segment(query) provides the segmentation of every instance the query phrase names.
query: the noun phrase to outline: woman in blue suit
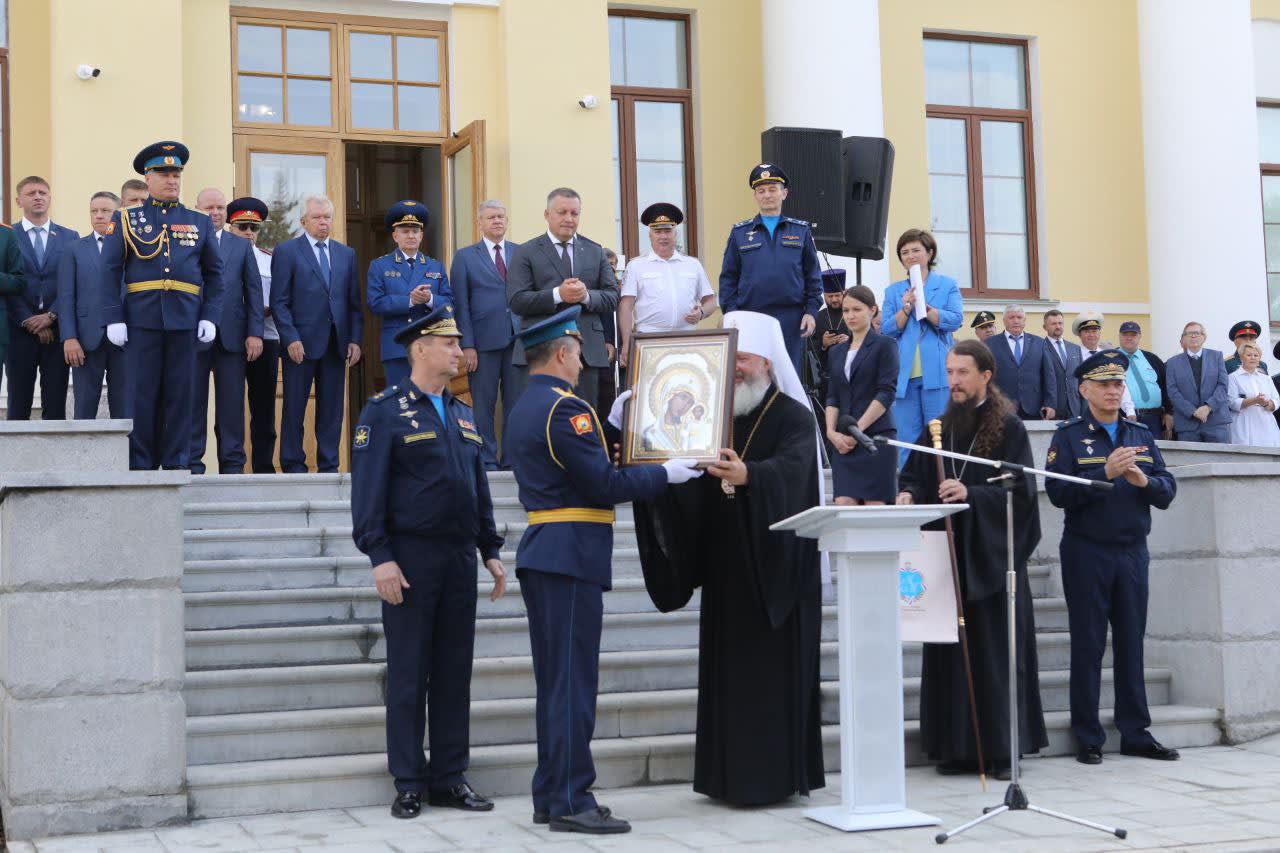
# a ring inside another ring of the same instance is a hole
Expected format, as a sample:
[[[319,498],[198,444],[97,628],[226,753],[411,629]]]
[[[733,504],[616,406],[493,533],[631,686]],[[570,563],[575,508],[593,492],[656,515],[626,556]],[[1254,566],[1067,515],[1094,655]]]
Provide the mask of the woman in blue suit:
[[[963,319],[963,307],[958,284],[954,279],[933,271],[937,260],[937,243],[929,232],[919,229],[907,229],[897,241],[897,256],[908,273],[908,278],[886,287],[881,332],[897,341],[899,365],[894,412],[897,425],[906,436],[919,436],[929,420],[941,417],[949,398],[946,370],[946,356],[952,345],[952,332],[959,328]],[[923,320],[915,319],[915,303],[919,296],[910,283],[909,271],[912,266],[920,267],[927,313]],[[909,450],[900,452],[900,464],[904,463]]]
[[[825,412],[827,436],[836,451],[830,458],[833,473],[835,504],[840,505],[893,503],[897,491],[895,454],[886,449],[874,454],[861,447],[849,436],[836,430],[839,419],[846,415],[855,418],[859,429],[868,435],[896,438],[895,419],[891,408],[895,398],[899,368],[897,343],[890,337],[875,332],[872,320],[876,305],[873,292],[866,286],[856,285],[845,290],[842,300],[842,317],[849,330],[849,340],[831,347],[827,353],[830,378]]]
[[[370,310],[381,318],[380,351],[387,387],[402,384],[410,374],[405,348],[395,341],[396,334],[414,320],[435,308],[453,302],[447,275],[441,262],[422,254],[419,250],[429,218],[428,209],[420,202],[405,199],[391,206],[384,220],[397,246],[395,251],[377,258],[370,264],[367,277],[367,299]]]

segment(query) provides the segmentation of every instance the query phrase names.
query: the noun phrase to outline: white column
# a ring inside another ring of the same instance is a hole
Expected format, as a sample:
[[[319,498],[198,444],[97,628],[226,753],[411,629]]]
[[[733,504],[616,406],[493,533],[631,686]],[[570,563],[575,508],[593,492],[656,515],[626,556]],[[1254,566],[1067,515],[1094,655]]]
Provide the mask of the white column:
[[[844,136],[884,136],[878,0],[762,0],[764,72],[764,127],[787,126],[839,129]],[[863,282],[880,294],[889,281],[887,262],[863,261]],[[848,268],[848,284],[854,283],[855,259],[831,256],[832,265]]]
[[[1193,320],[1205,323],[1209,348],[1231,350],[1226,336],[1231,325],[1246,318],[1260,322],[1268,338],[1268,304],[1260,192],[1249,0],[1139,0],[1138,10],[1149,281],[1153,328],[1144,335],[1144,345],[1163,356],[1177,351],[1182,325]]]

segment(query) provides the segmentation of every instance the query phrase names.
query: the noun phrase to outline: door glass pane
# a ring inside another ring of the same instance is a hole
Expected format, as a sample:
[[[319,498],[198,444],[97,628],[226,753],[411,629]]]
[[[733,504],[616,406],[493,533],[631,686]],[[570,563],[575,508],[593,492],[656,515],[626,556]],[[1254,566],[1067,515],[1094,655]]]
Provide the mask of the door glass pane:
[[[969,227],[969,192],[967,178],[963,176],[930,174],[929,180],[931,211],[931,230],[956,231],[968,232]]]
[[[475,200],[473,177],[473,149],[468,145],[452,154],[450,181],[452,221],[452,245],[454,251],[471,243],[473,234],[472,224],[475,218]]]
[[[438,41],[433,38],[396,36],[397,63],[396,68],[397,79],[403,81],[437,83],[439,79]]]
[[[938,245],[938,269],[956,280],[960,288],[971,288],[972,284],[970,238],[968,232],[943,232],[934,230],[935,239]]]
[[[358,78],[392,79],[392,70],[391,35],[367,33],[350,33],[350,58],[351,76]]]
[[[1023,125],[1017,122],[982,121],[980,131],[983,175],[990,176],[1022,177],[1024,173],[1023,138]]]
[[[286,32],[288,73],[293,74],[316,76],[330,76],[330,48],[328,31],[309,29],[289,28]]]
[[[250,194],[263,200],[268,206],[269,215],[258,240],[258,247],[268,249],[300,233],[301,202],[308,194],[326,194],[326,159],[324,155],[263,152],[250,152]]]
[[[994,234],[988,231],[986,237],[987,287],[996,289],[1025,290],[1030,289],[1027,243],[1026,235],[1004,234]]]
[[[328,126],[332,124],[331,109],[330,82],[305,79],[289,78],[288,83],[288,120],[290,124]]]
[[[946,119],[929,117],[927,121],[928,166],[930,173],[962,175],[967,174],[967,143],[964,119]]]
[[[973,102],[975,106],[1011,109],[1026,109],[1023,61],[1023,48],[1019,45],[973,42],[971,46],[971,57]]]
[[[1261,179],[1263,196],[1264,220],[1269,223],[1280,223],[1280,175],[1263,175]]]
[[[392,85],[387,84],[353,83],[350,85],[352,122],[356,128],[393,129]]]
[[[281,73],[281,32],[279,27],[240,24],[237,28],[237,40],[238,68],[242,71],[254,71],[272,73]]]
[[[1280,273],[1280,224],[1266,224],[1264,228],[1266,251],[1266,263],[1268,273]]]
[[[969,43],[965,42],[939,39],[926,39],[924,43],[926,103],[942,105],[972,106],[969,69]]]
[[[436,87],[399,85],[398,89],[399,129],[412,131],[435,132],[440,129],[440,89]]]
[[[1258,119],[1259,146],[1260,162],[1265,163],[1280,163],[1280,107],[1258,107],[1257,113]]]
[[[637,161],[636,170],[637,214],[651,204],[661,201],[673,202],[683,210],[687,207],[684,196],[685,174],[683,162]],[[649,250],[648,228],[638,224],[638,244],[641,255]],[[682,253],[686,249],[685,223],[676,227],[677,246]]]
[[[1270,318],[1272,322],[1280,322],[1280,274],[1268,274],[1268,283],[1270,314]]]
[[[610,48],[610,80],[613,85],[625,85],[625,47],[623,18],[618,16],[610,16],[608,20]]]
[[[965,120],[943,118],[927,118],[927,134],[931,219],[930,229],[937,240],[940,263],[947,274],[955,278],[961,288],[971,287],[968,155]],[[937,41],[932,43],[950,47],[956,43]]]
[[[615,181],[615,241],[619,255],[625,252],[624,248],[622,220],[622,186],[620,152],[620,102],[614,98],[611,102],[612,112],[612,165]],[[614,18],[610,18],[611,32],[613,27]]]
[[[684,107],[680,103],[637,101],[634,105],[634,125],[635,129],[637,216],[650,204],[661,201],[671,202],[686,211],[684,147]],[[638,224],[640,252],[648,251],[647,228]],[[677,229],[677,244],[683,252],[687,244],[685,237],[685,226],[683,222]]]
[[[685,23],[679,20],[626,17],[624,21],[625,51],[624,55],[625,85],[634,86],[673,88],[688,88],[685,42]]]
[[[284,115],[281,78],[260,77],[248,75],[240,75],[238,79],[239,98],[238,111],[240,120],[248,122],[282,123]]]
[[[1002,178],[983,178],[983,203],[985,228],[988,234],[995,232],[1025,234],[1026,223],[1025,204],[1025,187],[1022,179]]]

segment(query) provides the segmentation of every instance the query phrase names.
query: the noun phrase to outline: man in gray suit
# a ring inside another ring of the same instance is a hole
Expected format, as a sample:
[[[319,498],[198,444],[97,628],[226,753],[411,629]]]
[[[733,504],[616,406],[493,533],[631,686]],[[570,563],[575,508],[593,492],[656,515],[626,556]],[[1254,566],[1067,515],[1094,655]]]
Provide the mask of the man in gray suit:
[[[581,335],[581,356],[585,365],[577,385],[577,395],[596,408],[601,374],[609,367],[605,344],[605,324],[611,323],[620,299],[616,278],[601,246],[577,233],[581,209],[581,196],[573,189],[562,187],[549,192],[544,213],[548,228],[546,232],[520,245],[513,254],[507,280],[507,291],[510,310],[522,318],[525,328],[575,304],[581,304],[582,312],[577,324]],[[513,356],[514,364],[526,365],[523,349],[517,341]]]
[[[1057,309],[1051,309],[1044,314],[1043,327],[1046,334],[1045,340],[1052,357],[1051,362],[1054,369],[1057,386],[1056,416],[1063,420],[1079,416],[1082,409],[1082,400],[1074,374],[1075,369],[1081,363],[1082,357],[1079,347],[1073,343],[1064,340],[1065,322],[1063,313]]]
[[[1232,418],[1228,400],[1226,372],[1222,352],[1204,347],[1205,335],[1203,324],[1191,322],[1184,326],[1181,341],[1184,351],[1170,358],[1166,364],[1166,389],[1173,408],[1174,430],[1177,440],[1217,443],[1230,443],[1230,426]]]

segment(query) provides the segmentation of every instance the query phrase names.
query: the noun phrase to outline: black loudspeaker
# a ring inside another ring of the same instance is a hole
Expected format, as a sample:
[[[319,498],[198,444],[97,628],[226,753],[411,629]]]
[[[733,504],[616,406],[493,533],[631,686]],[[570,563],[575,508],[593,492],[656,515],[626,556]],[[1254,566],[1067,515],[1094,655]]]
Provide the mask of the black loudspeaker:
[[[841,132],[837,130],[791,127],[772,127],[761,134],[762,163],[777,164],[788,177],[788,195],[782,211],[787,216],[808,221],[811,225],[818,248],[823,250],[824,242],[844,244],[846,228],[846,209],[841,188]]]
[[[845,137],[842,142],[842,161],[844,216],[844,240],[837,244],[817,241],[820,250],[847,257],[858,257],[869,260],[881,260],[884,256],[891,184],[894,158],[894,148],[887,139],[875,137]]]

